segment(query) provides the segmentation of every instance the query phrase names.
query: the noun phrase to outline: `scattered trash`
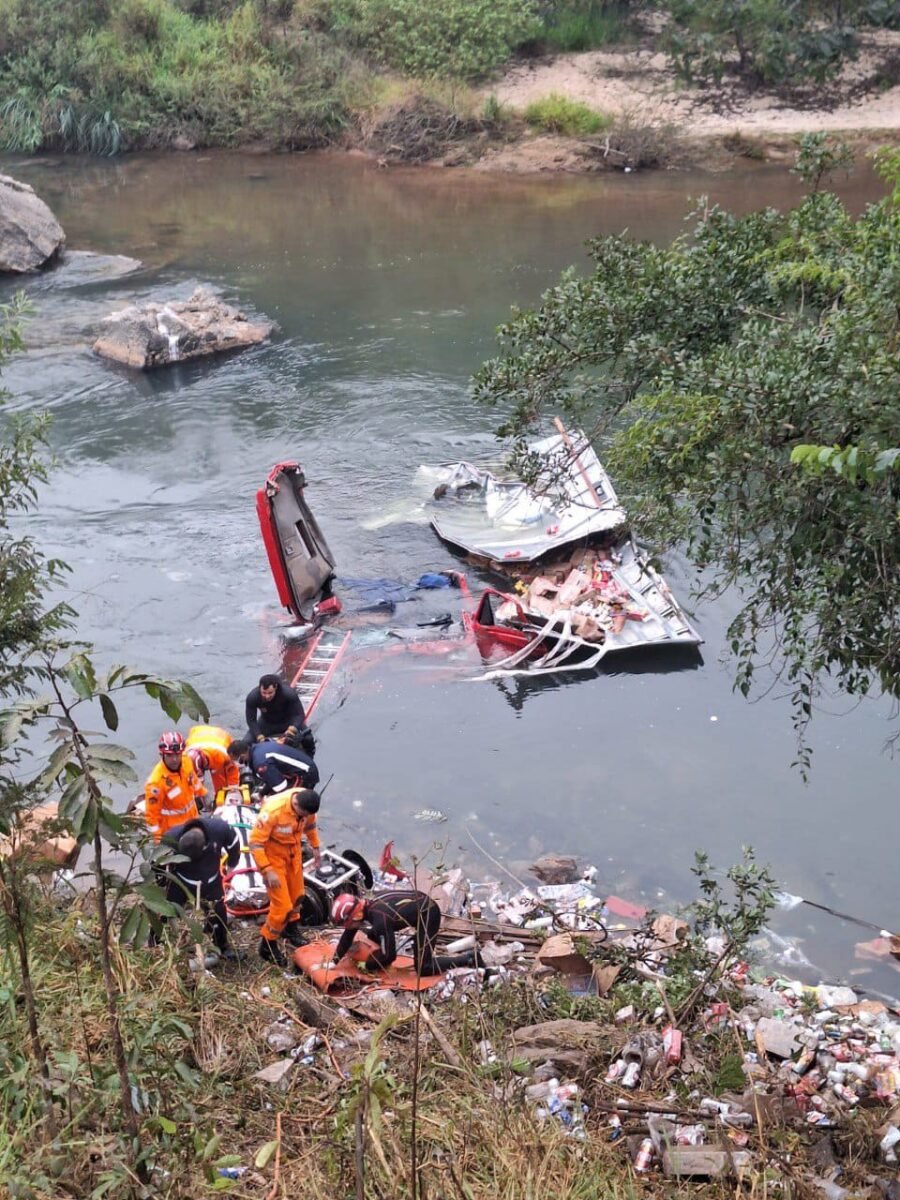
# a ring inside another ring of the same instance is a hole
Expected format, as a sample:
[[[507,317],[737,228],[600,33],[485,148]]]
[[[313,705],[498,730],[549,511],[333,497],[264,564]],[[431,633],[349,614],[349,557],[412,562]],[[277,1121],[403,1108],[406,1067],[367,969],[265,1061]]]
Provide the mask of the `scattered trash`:
[[[421,810],[415,814],[413,819],[417,821],[433,823],[441,823],[446,822],[447,816],[440,810],[431,808],[427,808]]]
[[[295,1060],[289,1057],[277,1061],[254,1073],[251,1077],[261,1082],[276,1085],[281,1084],[295,1064]]]
[[[299,1036],[287,1018],[282,1018],[270,1025],[265,1032],[265,1039],[270,1048],[277,1053],[284,1053],[293,1049],[298,1044]]]

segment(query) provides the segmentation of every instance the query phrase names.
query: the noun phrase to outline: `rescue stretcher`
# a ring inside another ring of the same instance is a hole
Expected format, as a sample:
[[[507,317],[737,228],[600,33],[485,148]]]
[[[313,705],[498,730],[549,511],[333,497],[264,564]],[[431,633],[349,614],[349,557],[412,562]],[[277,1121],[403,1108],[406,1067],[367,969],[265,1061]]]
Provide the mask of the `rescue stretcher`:
[[[324,847],[321,851],[322,862],[317,871],[311,868],[311,859],[304,862],[305,893],[301,915],[305,925],[320,925],[326,923],[333,898],[340,892],[358,892],[372,887],[374,879],[371,868],[362,854],[347,848],[340,854]],[[215,815],[237,830],[241,844],[241,865],[224,876],[226,912],[234,918],[261,918],[267,913],[269,901],[262,873],[254,862],[250,849],[249,840],[259,809],[247,802],[219,804]]]

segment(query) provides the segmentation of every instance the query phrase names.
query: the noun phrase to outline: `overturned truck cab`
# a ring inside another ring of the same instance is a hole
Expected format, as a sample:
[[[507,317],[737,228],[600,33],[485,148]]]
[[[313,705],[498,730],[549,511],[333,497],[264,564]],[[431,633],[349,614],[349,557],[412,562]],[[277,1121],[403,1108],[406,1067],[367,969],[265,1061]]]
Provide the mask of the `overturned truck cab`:
[[[256,508],[267,556],[281,603],[301,622],[310,622],[314,617],[317,604],[329,598],[335,571],[335,560],[322,531],[305,500],[306,477],[299,463],[286,460],[274,466],[256,497]]]

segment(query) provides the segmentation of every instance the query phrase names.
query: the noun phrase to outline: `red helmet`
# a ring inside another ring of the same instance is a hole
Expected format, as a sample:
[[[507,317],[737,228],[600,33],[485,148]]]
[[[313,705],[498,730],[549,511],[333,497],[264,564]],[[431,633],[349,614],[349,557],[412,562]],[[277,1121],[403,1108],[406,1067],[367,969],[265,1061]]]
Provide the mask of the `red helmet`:
[[[184,752],[185,744],[183,736],[178,731],[167,731],[160,736],[158,747],[160,755],[179,755]]]
[[[210,764],[208,755],[203,749],[196,748],[188,748],[187,753],[193,764],[197,772],[201,774],[210,769]]]
[[[357,897],[348,893],[342,893],[337,896],[334,901],[332,906],[331,913],[332,920],[335,924],[344,925],[348,923],[351,919],[358,902]]]

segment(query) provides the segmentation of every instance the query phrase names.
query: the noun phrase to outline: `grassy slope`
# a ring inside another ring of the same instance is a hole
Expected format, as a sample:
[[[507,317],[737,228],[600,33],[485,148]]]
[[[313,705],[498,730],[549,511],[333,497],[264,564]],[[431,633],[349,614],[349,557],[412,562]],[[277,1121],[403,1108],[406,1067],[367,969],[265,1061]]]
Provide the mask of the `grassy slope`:
[[[297,998],[317,994],[249,953],[245,963],[196,974],[189,972],[190,934],[182,924],[173,943],[156,950],[119,950],[116,971],[124,995],[120,1011],[140,1121],[140,1146],[127,1139],[112,1056],[94,920],[88,897],[75,905],[39,907],[32,958],[42,1036],[51,1068],[44,1082],[31,1055],[13,955],[0,957],[0,1193],[14,1200],[196,1198],[221,1190],[247,1197],[361,1196],[391,1200],[453,1197],[457,1200],[630,1200],[649,1183],[651,1194],[716,1198],[734,1195],[734,1181],[683,1182],[633,1174],[634,1139],[611,1140],[607,1118],[622,1090],[603,1083],[606,1068],[637,1027],[615,1024],[612,1014],[625,1001],[650,1014],[659,997],[651,985],[620,981],[608,999],[572,999],[558,983],[519,978],[431,1008],[442,1042],[415,1011],[382,1022],[331,1008],[332,1020],[311,1064],[297,1063],[280,1086],[253,1080],[253,1073],[285,1056],[267,1045],[266,1030],[280,1019],[302,1040],[314,1031],[301,1021]],[[511,1034],[519,1027],[569,1016],[584,1067],[578,1073],[588,1106],[585,1141],[569,1137],[554,1118],[541,1123],[526,1096]],[[699,1073],[656,1085],[657,1097],[674,1088],[669,1104],[693,1108],[689,1088],[708,1096],[741,1086],[741,1041],[736,1022],[709,1033],[699,1020],[684,1025]],[[882,1109],[858,1113],[833,1135],[850,1189],[873,1171]],[[796,1125],[751,1132],[753,1149],[767,1148],[777,1169],[793,1180],[811,1170],[808,1154],[820,1131],[797,1132]],[[692,971],[673,972],[666,988],[676,1008],[697,983]],[[256,927],[245,923],[234,934],[251,952],[257,938]],[[637,1142],[646,1129],[639,1114],[624,1120]],[[233,1165],[246,1171],[230,1183],[218,1171]],[[481,1046],[487,1038],[498,1060],[485,1064]],[[755,1174],[749,1194],[765,1194],[767,1183]],[[413,1155],[417,1164],[418,1190],[411,1185]],[[150,1186],[137,1178],[143,1165]]]
[[[466,134],[486,128],[495,132],[505,121],[497,107],[484,114],[466,85],[502,66],[521,42],[552,35],[534,19],[534,0],[445,0],[435,7],[418,0],[78,0],[0,0],[0,141],[11,150],[64,149],[109,154],[120,150],[178,145],[231,146],[261,141],[275,148],[304,149],[363,138],[386,112],[393,113],[417,93],[463,124]]]

